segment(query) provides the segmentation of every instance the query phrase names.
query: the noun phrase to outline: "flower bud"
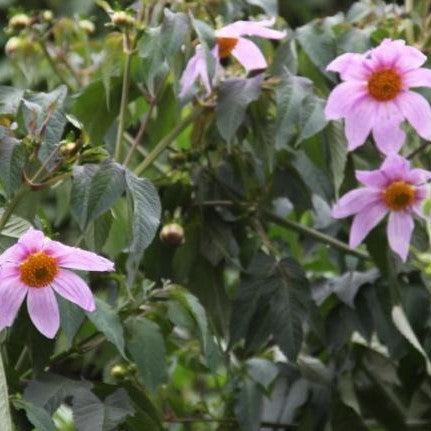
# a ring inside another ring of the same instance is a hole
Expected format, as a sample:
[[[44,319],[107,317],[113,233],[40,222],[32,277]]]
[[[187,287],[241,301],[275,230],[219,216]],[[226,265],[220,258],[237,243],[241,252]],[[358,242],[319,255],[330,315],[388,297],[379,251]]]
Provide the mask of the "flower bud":
[[[172,247],[177,247],[185,243],[185,235],[184,228],[180,224],[176,223],[170,223],[165,225],[164,225],[160,233],[160,240],[164,243]]]
[[[7,56],[14,56],[19,50],[23,45],[23,40],[19,37],[12,37],[6,42],[5,47],[5,52]]]
[[[124,378],[127,375],[128,371],[123,365],[119,364],[117,364],[112,367],[110,371],[111,376],[118,379]]]
[[[111,20],[113,24],[119,27],[130,27],[134,25],[135,23],[135,18],[131,15],[128,13],[124,11],[115,11],[111,16]]]
[[[60,154],[64,157],[69,157],[75,154],[77,150],[78,146],[76,142],[65,142],[60,148]]]
[[[93,22],[87,19],[83,19],[78,22],[78,24],[79,28],[88,34],[91,34],[95,32],[95,26]]]
[[[45,10],[44,12],[43,10],[42,17],[43,21],[48,22],[52,22],[54,18],[54,15],[52,11],[50,10]]]
[[[10,18],[9,23],[9,27],[14,30],[21,30],[25,28],[30,26],[32,23],[32,19],[27,15],[22,13],[14,15]]]

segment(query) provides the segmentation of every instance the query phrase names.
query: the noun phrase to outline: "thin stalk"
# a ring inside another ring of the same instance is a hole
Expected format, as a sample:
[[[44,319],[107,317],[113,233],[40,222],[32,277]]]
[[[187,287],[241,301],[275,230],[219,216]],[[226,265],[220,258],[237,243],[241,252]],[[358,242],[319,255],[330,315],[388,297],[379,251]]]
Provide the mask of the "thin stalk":
[[[11,417],[9,402],[8,390],[6,376],[2,356],[0,352],[0,429],[3,431],[13,431],[13,427]]]
[[[75,90],[74,86],[70,83],[68,79],[63,73],[57,62],[53,59],[47,48],[46,44],[41,40],[39,44],[44,54],[45,58],[46,58],[55,74],[56,74],[62,83],[67,86],[69,90],[73,91]]]
[[[204,109],[201,107],[197,107],[190,115],[185,118],[159,142],[142,162],[137,167],[134,172],[138,176],[142,174],[157,158],[178,136],[181,132],[185,129],[196,119],[201,115]]]
[[[130,49],[129,42],[129,38],[127,34],[125,34],[125,51],[126,57],[124,67],[122,87],[122,92],[120,105],[120,109],[118,121],[118,126],[114,157],[116,161],[120,162],[121,159],[123,138],[125,122],[125,117],[128,100],[130,83],[130,73],[132,53]]]
[[[369,260],[370,256],[366,253],[361,251],[350,248],[347,244],[321,232],[309,227],[303,225],[297,222],[287,219],[282,218],[268,211],[262,211],[265,218],[274,223],[287,228],[303,234],[312,238],[318,241],[338,249],[346,253],[357,257],[363,259]]]
[[[352,255],[362,259],[368,260],[371,258],[367,253],[357,250],[351,248],[345,243],[310,227],[305,226],[297,222],[287,219],[282,218],[274,214],[267,210],[263,210],[261,214],[264,218],[271,222],[286,228],[297,232],[338,249],[344,252],[344,253]],[[204,206],[217,206],[234,207],[247,208],[248,204],[244,202],[235,202],[227,200],[217,200],[215,201],[208,201],[201,204]]]
[[[124,159],[123,166],[127,167],[131,160],[133,154],[135,150],[136,150],[146,131],[153,111],[156,104],[155,98],[150,103],[149,107],[144,119],[141,123],[140,127],[127,154],[126,158]]]

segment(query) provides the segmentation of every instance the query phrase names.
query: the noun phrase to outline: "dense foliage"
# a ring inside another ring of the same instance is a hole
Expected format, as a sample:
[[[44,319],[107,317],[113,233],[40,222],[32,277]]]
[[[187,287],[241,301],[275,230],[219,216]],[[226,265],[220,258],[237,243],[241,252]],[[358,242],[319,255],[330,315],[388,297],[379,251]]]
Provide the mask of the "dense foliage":
[[[350,219],[335,219],[331,210],[340,197],[358,187],[355,170],[376,170],[384,160],[370,135],[365,144],[349,153],[344,122],[327,120],[324,105],[341,78],[325,68],[343,53],[364,53],[387,39],[401,39],[428,55],[431,49],[431,9],[428,0],[339,2],[256,0],[166,1],[145,0],[133,2],[19,2],[21,9],[2,1],[10,10],[4,31],[5,55],[0,64],[0,252],[9,248],[32,226],[54,240],[102,255],[115,263],[115,272],[81,273],[96,297],[96,311],[85,311],[59,296],[60,330],[52,340],[37,332],[24,305],[12,325],[1,332],[3,366],[0,371],[0,430],[78,431],[241,430],[431,430],[431,304],[430,201],[424,196],[425,221],[417,219],[407,259],[388,240],[385,223],[378,225],[356,249],[349,246]],[[278,37],[246,37],[260,48],[269,66],[264,69],[243,68],[244,63],[213,49],[221,27],[239,20],[258,21],[272,17],[266,24]],[[422,124],[402,124],[407,137],[399,153],[416,168],[430,169],[429,141],[418,135]],[[212,85],[197,81],[188,94],[181,94],[182,77],[190,60],[199,48]],[[431,102],[429,87],[414,90]]]

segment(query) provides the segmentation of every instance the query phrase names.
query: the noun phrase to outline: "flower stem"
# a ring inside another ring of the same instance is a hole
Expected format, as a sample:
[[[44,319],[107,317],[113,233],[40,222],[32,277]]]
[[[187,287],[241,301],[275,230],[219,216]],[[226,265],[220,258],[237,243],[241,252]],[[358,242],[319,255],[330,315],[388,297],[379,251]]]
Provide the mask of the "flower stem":
[[[13,431],[9,402],[8,390],[5,372],[3,362],[2,356],[0,353],[0,429],[3,431]]]
[[[39,44],[44,54],[44,55],[54,72],[58,77],[63,84],[67,86],[70,91],[74,91],[75,89],[73,85],[69,82],[68,78],[64,75],[62,70],[59,68],[58,64],[52,57],[48,50],[46,44],[41,40],[40,39]]]
[[[130,45],[129,38],[127,34],[125,34],[125,53],[126,55],[124,67],[122,87],[122,92],[120,105],[120,109],[118,121],[118,127],[117,134],[114,157],[116,161],[120,162],[122,153],[122,146],[124,130],[125,118],[126,111],[128,100],[129,91],[130,83],[130,73],[132,53],[130,49]]]
[[[199,106],[188,116],[185,118],[173,129],[159,142],[142,162],[137,167],[134,172],[138,176],[142,174],[157,158],[163,150],[164,150],[175,140],[178,135],[192,123],[196,119],[201,115],[204,110],[205,109]]]

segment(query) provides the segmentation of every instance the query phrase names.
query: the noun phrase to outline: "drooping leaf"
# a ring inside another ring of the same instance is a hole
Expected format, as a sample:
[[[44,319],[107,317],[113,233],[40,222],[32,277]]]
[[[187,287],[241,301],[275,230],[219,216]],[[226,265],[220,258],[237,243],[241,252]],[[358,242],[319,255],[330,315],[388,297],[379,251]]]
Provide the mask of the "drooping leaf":
[[[51,417],[46,410],[42,408],[30,403],[23,400],[14,400],[14,405],[19,409],[24,409],[29,420],[36,428],[37,430],[50,431],[56,431],[57,429]]]
[[[161,205],[157,191],[150,181],[144,178],[137,177],[127,169],[125,177],[127,191],[131,199],[133,208],[131,217],[132,219],[132,240],[127,265],[129,273],[129,282],[133,281],[144,251],[152,241],[157,231],[160,222],[161,212]]]
[[[106,339],[116,346],[119,352],[125,357],[125,353],[124,349],[125,345],[123,328],[121,322],[117,313],[110,305],[98,298],[96,298],[96,310],[93,312],[86,312],[87,316],[100,332],[102,332],[106,337]]]
[[[89,224],[91,222],[109,210],[125,191],[124,169],[119,165],[111,160],[107,160],[99,165],[95,165],[89,164],[75,167],[74,171],[73,182],[71,197],[71,210],[72,214],[80,226],[81,230],[85,231]]]
[[[160,384],[166,380],[166,349],[163,337],[157,324],[145,318],[134,319],[129,321],[127,327],[130,337],[127,343],[127,348],[138,368],[139,374],[144,384],[150,391],[155,392]]]
[[[262,74],[255,77],[247,79],[230,79],[223,81],[220,85],[219,94],[219,98],[216,109],[217,121],[218,129],[221,135],[227,142],[231,142],[237,130],[244,120],[247,107],[251,102],[255,101],[259,98],[261,91],[261,86],[263,79]]]

